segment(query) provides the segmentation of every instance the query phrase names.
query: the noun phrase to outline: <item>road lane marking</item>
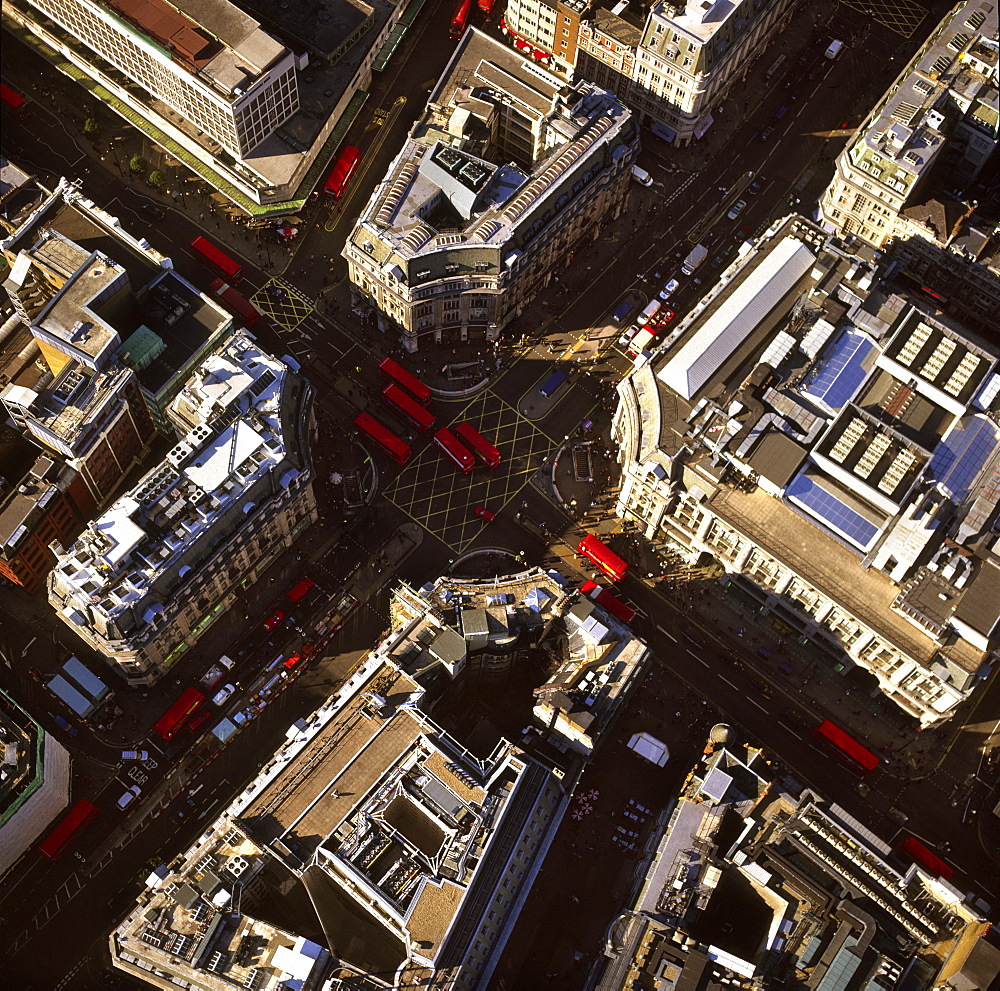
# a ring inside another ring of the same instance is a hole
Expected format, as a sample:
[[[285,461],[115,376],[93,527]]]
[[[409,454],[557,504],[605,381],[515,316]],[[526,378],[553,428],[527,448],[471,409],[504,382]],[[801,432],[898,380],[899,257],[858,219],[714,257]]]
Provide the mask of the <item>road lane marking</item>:
[[[688,648],[687,653],[698,661],[704,666],[709,667],[708,662],[698,655],[689,649]]]
[[[663,634],[676,643],[678,639],[663,628],[657,625],[656,629]]]
[[[722,680],[731,686],[735,690],[739,691],[736,685],[720,674],[719,676],[721,680]]]
[[[755,700],[751,698],[747,697],[747,701],[754,705],[762,711],[766,713],[768,710]]]

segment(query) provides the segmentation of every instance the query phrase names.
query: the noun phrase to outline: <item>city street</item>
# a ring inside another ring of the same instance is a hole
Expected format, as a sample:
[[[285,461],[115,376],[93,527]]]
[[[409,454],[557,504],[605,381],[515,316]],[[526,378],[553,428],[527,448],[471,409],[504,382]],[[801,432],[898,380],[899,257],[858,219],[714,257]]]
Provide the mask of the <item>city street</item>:
[[[650,677],[583,779],[619,804],[630,797],[660,812],[686,772],[711,722],[724,719],[773,754],[794,778],[828,796],[889,843],[908,833],[920,837],[958,871],[953,884],[997,907],[1000,820],[992,814],[999,770],[984,754],[1000,742],[1000,683],[995,672],[942,733],[920,737],[892,706],[829,670],[818,656],[778,645],[782,637],[722,583],[689,574],[668,583],[659,554],[607,512],[616,484],[613,458],[600,455],[600,475],[586,484],[556,463],[575,443],[606,444],[615,384],[631,367],[609,315],[626,293],[640,306],[658,295],[695,243],[708,247],[706,263],[668,300],[678,322],[734,258],[741,244],[790,211],[810,213],[830,174],[830,161],[920,40],[841,5],[826,30],[857,39],[842,59],[825,62],[815,38],[782,37],[774,51],[788,53],[788,70],[767,81],[758,65],[744,97],[729,98],[705,146],[674,150],[645,132],[640,162],[656,184],[632,187],[630,209],[593,245],[582,247],[496,347],[482,356],[482,387],[459,381],[429,404],[441,427],[468,420],[495,444],[504,458],[496,471],[459,475],[425,437],[381,401],[377,362],[399,344],[353,312],[341,247],[360,207],[382,179],[452,48],[444,28],[450,9],[440,3],[401,48],[345,139],[362,149],[362,163],[341,202],[318,201],[303,210],[302,234],[288,246],[269,241],[211,211],[200,191],[169,201],[128,178],[117,159],[70,132],[61,143],[39,137],[39,123],[57,121],[58,107],[39,105],[37,120],[5,121],[4,152],[48,183],[63,175],[81,178],[86,195],[172,260],[179,272],[204,291],[213,277],[187,247],[199,232],[216,239],[244,263],[243,292],[265,315],[253,332],[265,349],[294,358],[315,386],[322,430],[320,522],[223,616],[165,683],[143,692],[127,688],[56,621],[44,601],[5,587],[0,598],[5,688],[73,753],[73,799],[86,796],[103,810],[72,854],[48,863],[31,849],[5,878],[0,903],[4,931],[0,985],[27,991],[93,988],[107,963],[106,932],[131,907],[148,871],[188,843],[270,755],[290,724],[316,707],[388,628],[390,590],[397,580],[418,587],[449,570],[552,565],[577,582],[588,576],[573,552],[587,528],[609,538],[636,567],[615,592],[638,611],[633,627],[655,654]],[[579,987],[612,918],[626,902],[641,855],[613,854],[592,869],[587,845],[603,848],[600,833],[583,838],[568,821],[556,840],[493,985],[503,989]],[[149,731],[161,712],[223,652],[235,658],[235,697],[217,712],[235,712],[261,684],[267,665],[315,640],[322,607],[263,632],[260,626],[304,575],[321,585],[324,606],[349,593],[358,600],[337,631],[226,746],[216,750],[203,732],[169,747]],[[111,682],[124,715],[108,733],[84,726],[72,739],[54,726],[59,704],[30,669],[50,676],[71,650]],[[863,779],[811,736],[824,717],[870,739],[883,764]],[[349,421],[369,409],[413,445],[413,459],[403,468],[353,438]],[[623,742],[643,729],[667,740],[674,758],[663,770],[629,765]],[[353,469],[370,484],[363,504],[347,511],[329,476]],[[441,386],[434,369],[459,358],[443,347],[418,354],[416,369]],[[539,403],[539,383],[560,366],[573,368],[569,382],[546,404]],[[36,56],[18,50],[11,75],[42,70]],[[146,762],[123,763],[119,753],[125,743],[151,751]],[[116,798],[133,783],[144,792],[127,810],[115,809]],[[389,563],[388,538],[419,533]],[[761,652],[787,653],[790,676]],[[142,207],[167,208],[157,224]],[[473,510],[479,505],[497,515],[489,524]]]

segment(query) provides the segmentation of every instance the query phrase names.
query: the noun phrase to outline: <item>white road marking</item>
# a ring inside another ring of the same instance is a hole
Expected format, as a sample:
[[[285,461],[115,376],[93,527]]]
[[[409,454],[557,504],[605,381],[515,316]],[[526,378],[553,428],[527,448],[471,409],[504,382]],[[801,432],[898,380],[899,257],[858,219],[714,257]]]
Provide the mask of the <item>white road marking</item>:
[[[677,643],[677,638],[675,637],[663,628],[657,625],[656,629],[663,634],[673,641]]]
[[[768,710],[759,703],[753,699],[748,697],[747,701],[754,705],[762,711],[766,713]]]
[[[723,676],[719,675],[720,679],[727,683],[735,690],[739,690],[736,685]]]
[[[694,658],[700,663],[704,666],[709,667],[708,662],[698,655],[689,649],[688,648],[687,653]]]

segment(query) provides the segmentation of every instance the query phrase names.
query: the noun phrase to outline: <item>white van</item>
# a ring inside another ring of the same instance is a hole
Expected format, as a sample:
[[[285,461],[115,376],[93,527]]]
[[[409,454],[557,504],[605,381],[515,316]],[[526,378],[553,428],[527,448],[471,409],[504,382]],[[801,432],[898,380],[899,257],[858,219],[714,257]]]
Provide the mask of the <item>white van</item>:
[[[117,803],[119,809],[125,809],[136,797],[140,795],[141,791],[138,785],[134,785],[129,787],[127,791],[120,797]]]
[[[648,329],[644,329],[632,339],[627,348],[627,354],[631,357],[636,357],[649,347],[656,339],[656,334]]]
[[[840,53],[843,47],[843,42],[839,40],[833,40],[824,52],[825,57],[829,59],[835,59]]]
[[[653,185],[653,181],[650,175],[644,170],[638,166],[632,166],[632,176],[637,182],[646,187],[650,187]]]
[[[662,308],[662,303],[658,300],[654,299],[644,308],[642,312],[636,320],[638,326],[643,326]]]

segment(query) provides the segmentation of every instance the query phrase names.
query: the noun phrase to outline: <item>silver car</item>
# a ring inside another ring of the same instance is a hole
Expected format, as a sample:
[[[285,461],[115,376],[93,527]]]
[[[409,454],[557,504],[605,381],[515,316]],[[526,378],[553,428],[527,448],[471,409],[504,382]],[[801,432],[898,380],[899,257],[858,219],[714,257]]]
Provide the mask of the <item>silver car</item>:
[[[678,289],[680,284],[677,279],[671,279],[659,294],[659,298],[665,301],[669,299],[674,292]]]

